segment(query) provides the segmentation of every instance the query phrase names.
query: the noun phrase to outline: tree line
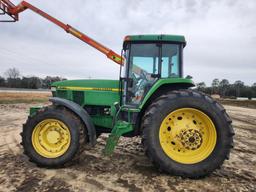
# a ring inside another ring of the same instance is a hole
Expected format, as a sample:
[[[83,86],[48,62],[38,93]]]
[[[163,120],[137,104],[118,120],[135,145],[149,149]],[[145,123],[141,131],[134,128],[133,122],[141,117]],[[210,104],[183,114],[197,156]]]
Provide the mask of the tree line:
[[[220,79],[216,78],[212,81],[211,86],[206,86],[206,82],[200,82],[196,84],[196,89],[200,91],[204,92],[210,95],[217,94],[224,98],[228,98],[245,97],[250,99],[252,98],[256,98],[256,82],[254,83],[250,86],[245,85],[245,83],[240,80],[238,80],[233,83],[231,83],[226,79],[218,80]],[[16,68],[9,68],[4,74],[6,78],[0,76],[0,87],[17,88],[25,88],[34,89],[45,88],[45,89],[50,87],[51,83],[58,81],[66,80],[67,79],[57,76],[48,76],[44,78],[40,78],[36,76],[26,77],[21,75],[20,71]]]
[[[210,87],[207,87],[205,83],[206,82],[200,82],[196,84],[196,89],[200,91],[204,92],[211,95],[216,94],[217,94],[224,98],[229,98],[244,97],[249,99],[254,98],[256,98],[256,82],[254,83],[250,86],[245,85],[244,81],[238,80],[233,83],[231,83],[226,79],[219,80],[218,78],[215,78],[212,82]]]
[[[43,88],[41,89],[46,89],[50,87],[51,83],[58,81],[66,80],[67,79],[57,76],[51,77],[53,76],[47,76],[44,78],[42,78],[35,76],[26,77],[21,75],[20,71],[16,68],[9,68],[4,74],[5,78],[1,76],[0,77],[0,87],[13,88],[23,88],[34,89],[38,89]]]

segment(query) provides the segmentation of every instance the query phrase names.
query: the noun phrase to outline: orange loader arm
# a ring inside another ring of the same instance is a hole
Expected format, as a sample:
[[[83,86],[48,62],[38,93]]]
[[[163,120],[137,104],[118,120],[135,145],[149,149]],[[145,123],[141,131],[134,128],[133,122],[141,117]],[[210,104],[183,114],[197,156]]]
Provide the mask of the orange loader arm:
[[[0,0],[0,10],[3,10],[0,14],[1,15],[2,15],[6,14],[10,16],[12,20],[0,20],[0,22],[15,22],[19,20],[19,13],[20,13],[28,9],[40,15],[65,30],[66,32],[71,34],[84,42],[98,50],[104,54],[110,59],[120,65],[124,64],[123,63],[123,59],[121,56],[110,49],[99,43],[88,36],[69,25],[64,23],[41,10],[25,1],[23,1],[19,4],[16,6],[8,0]]]

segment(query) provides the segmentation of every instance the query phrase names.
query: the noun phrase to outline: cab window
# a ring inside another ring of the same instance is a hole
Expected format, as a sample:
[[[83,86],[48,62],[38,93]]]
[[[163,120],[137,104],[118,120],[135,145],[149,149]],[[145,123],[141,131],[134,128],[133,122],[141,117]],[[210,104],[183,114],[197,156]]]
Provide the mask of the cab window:
[[[180,64],[179,57],[180,59],[179,52],[179,46],[174,44],[163,44],[162,47],[162,63],[161,76],[162,78],[175,77],[179,77],[180,73]]]

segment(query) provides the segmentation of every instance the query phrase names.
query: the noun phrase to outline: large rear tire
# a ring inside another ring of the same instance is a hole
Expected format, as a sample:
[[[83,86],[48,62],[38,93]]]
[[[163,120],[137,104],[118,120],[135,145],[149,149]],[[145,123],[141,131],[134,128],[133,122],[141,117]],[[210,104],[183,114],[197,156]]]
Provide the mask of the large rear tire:
[[[222,106],[210,97],[204,94],[190,90],[182,90],[178,91],[173,91],[156,99],[148,108],[142,120],[142,127],[143,131],[142,140],[146,154],[155,166],[160,170],[175,175],[191,178],[200,178],[208,175],[223,164],[224,160],[229,158],[230,149],[233,147],[233,138],[234,132],[231,123],[232,122]]]
[[[24,154],[28,156],[30,161],[35,163],[41,167],[47,167],[51,168],[56,167],[60,167],[69,162],[77,156],[82,150],[85,140],[85,136],[84,127],[79,118],[73,113],[64,107],[51,106],[40,109],[35,115],[29,117],[26,122],[23,126],[23,130],[21,134],[22,138],[22,143],[24,150]]]

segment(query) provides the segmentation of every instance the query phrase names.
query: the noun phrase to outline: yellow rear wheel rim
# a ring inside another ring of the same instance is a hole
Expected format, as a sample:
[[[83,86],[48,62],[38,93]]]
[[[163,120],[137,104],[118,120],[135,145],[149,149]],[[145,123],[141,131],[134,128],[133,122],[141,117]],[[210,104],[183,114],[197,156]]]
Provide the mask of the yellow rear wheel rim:
[[[45,119],[36,125],[33,131],[32,136],[32,143],[34,148],[37,153],[44,157],[49,158],[55,158],[59,157],[65,153],[68,149],[70,145],[71,139],[71,137],[70,132],[68,128],[62,121],[55,119]]]
[[[217,135],[215,126],[209,116],[197,109],[191,108],[182,108],[172,112],[165,117],[161,124],[159,132],[159,136],[160,144],[163,150],[168,157],[177,162],[184,164],[192,164],[200,162],[207,158],[211,154],[215,147],[217,139]]]

